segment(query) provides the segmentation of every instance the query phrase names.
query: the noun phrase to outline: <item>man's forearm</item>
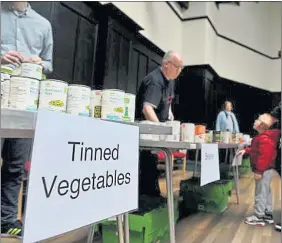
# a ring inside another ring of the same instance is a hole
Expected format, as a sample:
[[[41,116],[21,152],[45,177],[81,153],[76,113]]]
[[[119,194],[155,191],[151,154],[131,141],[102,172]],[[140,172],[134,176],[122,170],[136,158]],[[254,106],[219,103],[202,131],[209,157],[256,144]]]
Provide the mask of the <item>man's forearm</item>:
[[[171,121],[175,120],[174,119],[174,115],[171,108],[171,106],[170,104],[169,110],[168,119]]]
[[[170,104],[169,111],[169,116],[173,115],[171,108],[171,106]]]
[[[152,106],[148,105],[144,105],[143,109],[143,113],[146,119],[147,120],[155,122],[159,122],[159,120]]]

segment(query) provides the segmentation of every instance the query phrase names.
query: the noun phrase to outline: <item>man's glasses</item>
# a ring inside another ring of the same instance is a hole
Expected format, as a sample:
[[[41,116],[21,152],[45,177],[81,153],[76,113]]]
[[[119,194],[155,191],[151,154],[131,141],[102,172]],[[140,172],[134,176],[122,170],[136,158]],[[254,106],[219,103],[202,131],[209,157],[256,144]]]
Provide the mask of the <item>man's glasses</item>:
[[[183,70],[184,66],[180,66],[175,64],[170,61],[168,62],[173,65],[176,69],[180,69]]]

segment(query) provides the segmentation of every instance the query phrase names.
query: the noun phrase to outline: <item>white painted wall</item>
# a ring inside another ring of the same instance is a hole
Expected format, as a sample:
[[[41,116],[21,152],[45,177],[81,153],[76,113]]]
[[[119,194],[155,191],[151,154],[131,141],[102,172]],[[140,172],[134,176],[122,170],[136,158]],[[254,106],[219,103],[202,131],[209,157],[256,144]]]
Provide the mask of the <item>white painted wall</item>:
[[[241,2],[239,6],[224,4],[220,5],[219,9],[217,9],[215,4],[211,2],[207,3],[207,14],[210,18],[219,33],[230,38],[271,56],[276,56],[281,44],[279,44],[278,48],[269,44],[270,37],[274,37],[277,30],[271,26],[280,24],[280,34],[281,32],[281,3],[269,2],[261,2],[257,3],[253,2]],[[279,37],[281,40],[281,33]],[[278,20],[276,24],[276,20]]]
[[[189,10],[183,10],[174,2],[169,2],[180,15],[183,19],[192,18],[203,16],[208,16],[219,33],[239,42],[271,56],[276,56],[279,49],[280,51],[281,41],[281,10],[282,2],[262,2],[258,3],[252,2],[241,2],[239,7],[234,5],[224,4],[220,4],[218,9],[214,2],[189,2]],[[270,39],[275,40],[273,45],[269,45]]]
[[[117,7],[137,23],[144,29],[141,33],[165,52],[172,49],[183,53],[184,61],[185,65],[210,64],[220,76],[257,87],[271,91],[281,91],[281,60],[271,60],[228,41],[218,37],[207,20],[200,20],[181,22],[170,8],[166,2],[111,2]],[[277,52],[281,49],[281,3],[277,2],[262,2],[258,3],[250,2],[242,2],[240,7],[233,5],[221,5],[219,10],[213,2],[190,2],[189,10],[184,11],[174,2],[169,2],[182,18],[191,18],[208,15],[219,34],[223,35],[271,56],[277,56]],[[269,80],[269,73],[271,77]]]
[[[183,22],[183,51],[186,65],[201,64],[210,64],[220,76],[250,85],[271,91],[281,91],[281,59],[277,60],[271,60],[228,41],[218,37],[207,20],[191,21]],[[218,33],[270,56],[277,56],[277,52],[281,49],[281,2],[262,2],[258,3],[250,2],[241,2],[240,6],[221,4],[219,10],[213,2],[190,2],[189,10],[182,11],[175,3],[173,6],[183,19],[204,16],[208,16],[215,27]],[[186,45],[189,41],[190,46]]]
[[[178,17],[175,15],[166,2],[112,2],[113,4],[142,27],[145,30],[140,32],[142,34],[151,41],[164,51],[167,51],[172,49],[177,51],[182,52],[182,24]]]

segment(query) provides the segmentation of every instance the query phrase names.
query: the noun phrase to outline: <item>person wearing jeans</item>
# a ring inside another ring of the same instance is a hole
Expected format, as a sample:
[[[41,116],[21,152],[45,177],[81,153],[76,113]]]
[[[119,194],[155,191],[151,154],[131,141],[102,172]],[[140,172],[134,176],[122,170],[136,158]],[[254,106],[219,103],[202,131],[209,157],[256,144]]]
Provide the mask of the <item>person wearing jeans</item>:
[[[22,180],[23,180],[24,169],[24,165],[28,158],[30,153],[32,140],[30,139],[16,139],[2,139],[2,146],[3,144],[2,154],[3,164],[1,170],[1,234],[2,237],[14,235],[12,236],[17,237],[21,235],[22,226],[20,221],[17,221],[18,205],[18,198]]]
[[[281,129],[281,100],[276,107],[270,113],[273,119],[272,121],[273,127],[280,129]],[[280,143],[278,144],[277,151],[276,168],[276,170],[280,176],[281,178],[281,136],[280,139]],[[279,231],[281,231],[281,222],[275,224],[275,228]]]
[[[1,5],[1,66],[5,65],[9,67],[14,68],[24,62],[36,63],[42,65],[44,74],[52,72],[53,41],[52,28],[50,22],[34,11],[27,2],[2,2]],[[29,157],[31,149],[32,139],[12,138],[14,139],[1,139],[2,156],[3,162],[1,170],[1,237],[10,237],[21,238],[22,234],[22,225],[21,221],[17,220],[18,197],[24,172],[24,166]]]
[[[275,162],[277,155],[276,148],[279,141],[280,131],[277,129],[270,128],[269,124],[271,119],[272,119],[270,114],[263,114],[256,120],[253,127],[259,134],[252,139],[251,146],[239,151],[239,154],[244,155],[242,154],[248,153],[250,156],[251,165],[254,173],[255,185],[255,196],[254,211],[253,215],[246,218],[245,223],[251,225],[257,225],[264,226],[266,222],[269,223],[274,223],[272,211],[272,203],[271,182],[275,166]]]

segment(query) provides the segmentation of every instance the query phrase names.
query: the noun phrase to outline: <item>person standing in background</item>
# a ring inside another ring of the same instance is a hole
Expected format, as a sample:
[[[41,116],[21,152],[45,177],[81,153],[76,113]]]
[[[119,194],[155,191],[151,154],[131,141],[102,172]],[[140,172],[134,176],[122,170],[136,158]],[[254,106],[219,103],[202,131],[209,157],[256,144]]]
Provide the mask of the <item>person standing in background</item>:
[[[229,101],[225,101],[223,105],[223,110],[220,112],[219,113],[216,120],[216,131],[228,131],[232,133],[239,133],[239,127],[238,122],[235,115],[232,111],[233,110],[232,103]]]
[[[174,117],[171,108],[172,101],[174,96],[174,80],[178,77],[182,70],[183,66],[183,61],[181,56],[177,53],[173,51],[169,51],[164,55],[161,66],[155,69],[144,78],[141,84],[136,97],[136,120],[146,120],[154,122],[164,122],[169,119],[173,121]],[[140,172],[139,195],[143,195],[156,197],[160,196],[160,190],[158,181],[157,162],[157,156],[148,151],[141,151],[140,156]]]
[[[217,117],[216,122],[216,131],[224,132],[239,133],[239,127],[238,122],[234,113],[232,112],[233,108],[232,103],[229,101],[225,101],[222,107],[222,111],[220,111]],[[231,151],[227,149],[228,150],[224,150],[220,149],[219,152],[219,157],[220,163],[221,163],[226,160],[229,160]]]
[[[53,69],[52,65],[53,53],[53,41],[52,28],[49,21],[34,11],[27,2],[3,2],[1,6],[1,58],[0,56],[1,65],[7,65],[15,68],[23,62],[30,62],[42,65],[44,73],[50,73]],[[31,139],[24,139],[17,138],[13,139],[2,139],[1,142],[3,163],[1,170],[1,237],[12,237],[21,238],[22,234],[22,223],[17,218],[18,197],[23,176],[25,163],[28,159],[31,149]]]

